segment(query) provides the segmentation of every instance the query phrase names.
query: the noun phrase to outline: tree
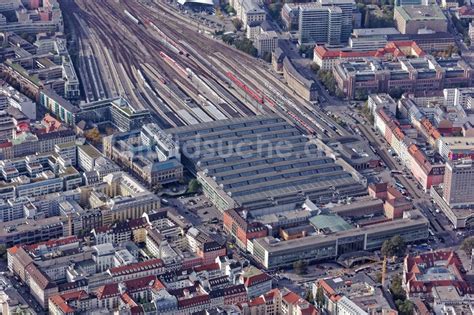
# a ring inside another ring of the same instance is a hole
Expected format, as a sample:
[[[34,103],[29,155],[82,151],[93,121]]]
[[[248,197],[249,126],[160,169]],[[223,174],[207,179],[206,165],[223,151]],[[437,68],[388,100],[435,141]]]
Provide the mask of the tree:
[[[224,6],[223,5],[223,10],[226,11],[227,14],[234,14],[236,13],[233,7],[229,4],[228,4]]]
[[[354,98],[357,100],[367,100],[368,94],[366,90],[364,89],[357,89],[355,92]]]
[[[266,52],[262,55],[262,59],[265,60],[265,61],[270,63],[272,60],[272,53],[270,52]]]
[[[313,59],[314,51],[314,47],[310,45],[306,45],[304,46],[300,46],[299,51],[299,52],[302,56],[303,54],[305,58]]]
[[[314,299],[313,294],[311,289],[308,289],[306,292],[305,296],[305,300],[306,300],[311,303],[313,304],[314,303]]]
[[[283,4],[279,2],[277,2],[269,5],[268,8],[269,13],[273,20],[278,20],[280,19],[280,15]]]
[[[191,180],[188,185],[188,192],[193,193],[197,192],[199,190],[200,186],[200,184],[198,180],[196,179],[191,179]]]
[[[395,303],[398,311],[400,315],[412,315],[414,310],[414,303],[409,300],[396,300]]]
[[[303,260],[297,260],[293,265],[293,267],[295,271],[298,275],[302,275],[307,273],[307,262]]]
[[[97,127],[94,127],[94,128],[85,132],[85,137],[90,141],[96,144],[100,142],[101,139],[100,134],[100,133]]]
[[[402,89],[399,87],[394,87],[389,91],[389,95],[393,98],[396,99],[400,99],[403,94],[403,89]]]
[[[323,84],[326,88],[331,94],[335,94],[336,90],[336,81],[331,71],[321,70],[318,72],[318,76]]]
[[[402,286],[402,280],[400,276],[401,275],[396,275],[392,278],[391,282],[390,291],[395,301],[396,300],[405,300],[406,298],[406,294]]]
[[[226,43],[230,45],[233,45],[235,40],[234,36],[229,34],[222,36],[222,40]]]
[[[324,291],[322,287],[323,286],[318,285],[317,291],[316,294],[316,304],[319,308],[323,308],[325,299],[324,295]]]
[[[405,255],[406,249],[406,244],[403,238],[399,235],[393,237],[389,240],[386,240],[383,244],[381,250],[382,255],[387,257],[396,256],[400,257]]]
[[[469,256],[470,256],[474,247],[474,237],[472,237],[464,239],[461,245],[461,249]]]
[[[345,97],[345,93],[339,88],[336,88],[335,95],[335,96],[339,98],[343,98]],[[342,121],[341,123],[343,123]]]
[[[259,54],[258,53],[257,49],[253,46],[253,42],[250,40],[246,38],[241,39],[235,40],[234,44],[236,48],[242,51],[255,57]]]
[[[319,70],[320,70],[320,66],[314,62],[312,62],[310,67],[312,71],[316,74],[318,74]]]
[[[240,31],[243,25],[243,24],[241,20],[237,18],[234,18],[232,21],[232,22],[234,26],[237,31]]]

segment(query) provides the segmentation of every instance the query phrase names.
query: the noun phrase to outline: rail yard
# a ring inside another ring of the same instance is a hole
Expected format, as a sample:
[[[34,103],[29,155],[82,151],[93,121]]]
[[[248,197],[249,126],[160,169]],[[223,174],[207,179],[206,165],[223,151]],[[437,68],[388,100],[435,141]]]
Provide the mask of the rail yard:
[[[164,127],[189,125],[217,120],[271,113],[276,113],[307,134],[322,137],[345,135],[346,131],[323,113],[319,108],[297,96],[273,74],[264,70],[256,59],[212,38],[167,5],[159,1],[140,2],[130,0],[114,1],[110,0],[92,1],[81,0],[67,5],[65,13],[72,17],[81,52],[80,59],[81,75],[87,101],[95,101],[106,97],[125,96],[136,109],[148,108],[152,111],[157,122]]]

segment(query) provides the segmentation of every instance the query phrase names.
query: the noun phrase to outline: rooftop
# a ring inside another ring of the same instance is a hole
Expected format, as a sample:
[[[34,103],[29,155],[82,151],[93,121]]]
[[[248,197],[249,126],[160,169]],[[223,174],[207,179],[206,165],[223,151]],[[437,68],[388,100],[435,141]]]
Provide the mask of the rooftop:
[[[323,231],[327,231],[331,233],[336,232],[344,231],[348,230],[353,227],[341,217],[336,214],[319,214],[309,219],[310,223],[315,227],[315,229]]]
[[[438,20],[445,21],[446,17],[441,9],[438,5],[431,5],[427,6],[421,5],[406,5],[402,6],[396,6],[395,11],[402,15],[405,20],[422,20],[426,21],[431,20]]]
[[[307,196],[314,200],[330,191],[339,191],[341,195],[358,193],[365,188],[330,157],[326,157],[315,145],[309,144],[307,139],[294,127],[288,124],[284,119],[271,116],[257,116],[228,120],[224,120],[176,128],[166,130],[179,140],[184,155],[190,163],[185,164],[193,173],[202,172],[206,180],[215,182],[216,189],[221,189],[241,205],[249,209],[266,204],[304,202]]]
[[[319,235],[312,235],[302,238],[291,240],[278,242],[275,238],[271,237],[260,238],[253,241],[255,242],[272,253],[280,252],[293,251],[296,247],[300,248],[311,247],[319,243],[322,244],[333,242],[340,238],[349,237],[354,237],[358,235],[370,234],[374,234],[386,231],[391,229],[404,228],[411,226],[428,225],[428,220],[417,210],[411,210],[413,211],[406,212],[404,218],[356,228],[335,232],[335,233]]]

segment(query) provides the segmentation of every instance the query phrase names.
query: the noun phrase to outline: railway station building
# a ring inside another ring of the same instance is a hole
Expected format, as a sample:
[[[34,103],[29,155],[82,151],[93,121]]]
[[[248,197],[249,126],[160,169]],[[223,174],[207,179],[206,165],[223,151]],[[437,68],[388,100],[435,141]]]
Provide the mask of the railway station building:
[[[206,194],[219,210],[223,211],[241,206],[258,215],[296,209],[308,199],[316,203],[326,202],[348,196],[365,195],[365,183],[361,183],[344,165],[328,156],[313,143],[303,136],[300,131],[281,118],[273,116],[256,116],[229,120],[225,120],[169,129],[165,130],[179,142],[181,150],[181,160],[184,166],[197,176]]]

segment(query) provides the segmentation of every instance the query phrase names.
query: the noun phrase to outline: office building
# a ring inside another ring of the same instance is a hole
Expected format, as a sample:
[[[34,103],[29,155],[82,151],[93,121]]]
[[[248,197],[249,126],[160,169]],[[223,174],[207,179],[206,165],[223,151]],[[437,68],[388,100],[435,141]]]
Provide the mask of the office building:
[[[362,50],[360,51],[369,50],[369,51],[384,47],[387,43],[387,39],[389,35],[399,35],[400,33],[397,29],[392,27],[386,28],[374,28],[354,29],[350,38],[349,39],[349,46],[353,50]]]
[[[276,48],[278,45],[278,36],[276,32],[274,31],[270,31],[268,32],[263,32],[256,36],[255,39],[255,46],[258,52],[259,56],[262,56],[268,53],[272,53]]]
[[[414,5],[400,6],[396,6],[394,12],[394,19],[398,30],[403,34],[418,34],[422,31],[429,30],[432,32],[447,32],[447,19],[443,12],[437,4],[435,4],[428,6]]]
[[[464,159],[474,159],[474,136],[450,136],[442,137],[440,136],[437,140],[436,144],[439,150],[439,154],[446,160],[454,161]]]
[[[306,44],[313,45],[317,43],[326,43],[330,45],[337,45],[341,44],[342,11],[341,8],[334,6],[323,6],[316,2],[313,6],[301,6],[299,9],[299,37],[298,41],[301,46]]]
[[[446,164],[445,175],[443,187],[443,198],[451,207],[468,206],[474,205],[474,165],[473,160],[461,160],[459,161],[448,161]]]
[[[270,269],[288,266],[299,260],[304,260],[311,262],[333,259],[347,253],[358,251],[380,249],[384,241],[396,235],[403,235],[406,242],[414,242],[428,239],[429,222],[417,209],[403,213],[403,218],[359,227],[353,227],[346,221],[339,218],[340,223],[335,224],[334,216],[327,218],[316,216],[317,220],[313,223],[321,228],[315,233],[302,238],[291,239],[286,241],[278,240],[271,236],[253,239],[253,257],[265,267]]]
[[[110,125],[122,132],[128,131],[141,128],[142,125],[149,122],[150,118],[150,111],[146,109],[135,109],[128,101],[121,97],[118,98],[108,99],[80,105],[80,109],[75,113],[74,122],[77,125],[81,124],[81,120],[85,123],[92,123],[100,126],[105,125],[105,126]]]
[[[424,94],[428,91],[440,91],[445,88],[463,86],[473,86],[474,69],[462,59],[458,57],[437,59],[429,55],[422,56],[424,57],[414,58],[400,57],[393,60],[389,60],[385,61],[374,58],[368,58],[351,61],[339,61],[334,68],[333,73],[337,84],[340,90],[344,92],[346,96],[352,99],[357,95],[375,93],[387,93],[396,88],[401,88],[405,92],[413,93],[416,96]]]
[[[7,10],[14,10],[16,17],[16,22],[9,22],[0,24],[0,32],[13,32],[18,34],[29,33],[40,33],[45,32],[49,33],[60,32],[64,32],[64,26],[62,13],[57,0],[53,0],[43,1],[42,6],[27,6],[26,9],[23,5],[25,1],[6,0],[1,2],[0,9]]]
[[[314,54],[313,61],[323,70],[332,70],[333,68],[339,60],[344,61],[359,60],[362,58],[375,58],[383,60],[387,60],[396,57],[410,56],[411,57],[420,57],[426,55],[414,41],[395,41],[393,42],[389,42],[382,47],[377,49],[373,46],[371,50],[363,50],[343,49],[339,48],[333,49],[327,47],[323,45],[317,45],[314,50]]]
[[[340,39],[341,43],[346,44],[351,35],[353,26],[352,16],[355,3],[353,0],[318,0],[318,3],[321,3],[325,7],[330,7],[334,6],[341,9],[341,35]]]
[[[17,244],[29,244],[48,240],[65,236],[67,229],[67,218],[57,216],[55,217],[40,219],[19,219],[7,222],[0,222],[0,242],[8,248]]]
[[[23,113],[28,119],[32,120],[36,120],[36,104],[30,99],[6,83],[3,83],[0,87],[0,110],[4,110],[8,107],[12,107],[17,109]]]

